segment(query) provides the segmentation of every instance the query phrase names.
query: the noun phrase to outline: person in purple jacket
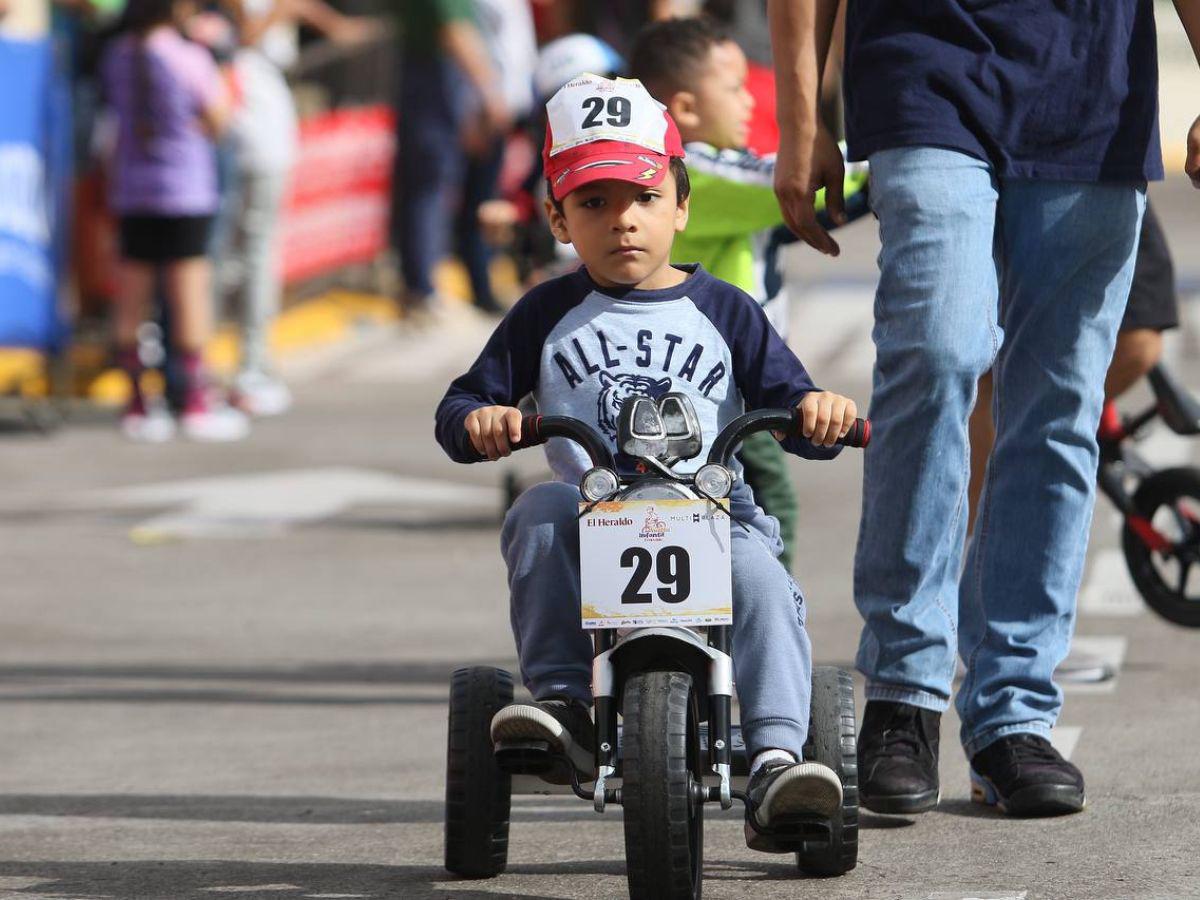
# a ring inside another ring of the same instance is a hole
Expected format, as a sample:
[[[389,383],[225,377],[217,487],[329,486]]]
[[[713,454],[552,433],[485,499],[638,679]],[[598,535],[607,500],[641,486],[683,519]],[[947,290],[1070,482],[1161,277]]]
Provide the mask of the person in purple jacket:
[[[208,51],[184,38],[179,30],[196,9],[191,0],[130,0],[120,36],[111,44],[101,65],[105,96],[117,119],[117,141],[112,167],[109,203],[119,222],[120,261],[113,322],[119,363],[131,379],[132,397],[121,419],[122,430],[130,439],[153,442],[170,439],[176,429],[172,417],[149,406],[143,393],[137,335],[152,300],[157,272],[162,271],[172,314],[172,344],[182,357],[186,377],[185,398],[180,424],[186,436],[196,440],[223,441],[240,439],[248,433],[248,421],[242,414],[216,402],[207,389],[202,354],[212,331],[210,292],[211,267],[204,253],[218,200],[213,140],[226,126],[230,108],[223,81]]]

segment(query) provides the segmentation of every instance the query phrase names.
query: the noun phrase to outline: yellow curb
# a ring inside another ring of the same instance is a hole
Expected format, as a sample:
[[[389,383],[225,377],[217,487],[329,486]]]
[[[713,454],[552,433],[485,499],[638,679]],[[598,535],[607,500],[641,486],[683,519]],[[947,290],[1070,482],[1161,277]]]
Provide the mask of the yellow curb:
[[[43,398],[49,394],[49,382],[44,354],[36,350],[21,348],[0,349],[0,395],[18,396],[24,398]]]
[[[340,342],[364,328],[383,326],[400,319],[394,300],[380,295],[337,289],[283,309],[273,324],[269,337],[270,352],[278,359]],[[119,406],[128,401],[129,387],[125,374],[108,366],[108,348],[105,344],[81,342],[70,347],[70,369],[74,374],[71,393],[102,405]],[[0,348],[0,395],[13,394],[25,397],[47,397],[50,385],[45,356],[40,351]],[[205,360],[222,378],[234,374],[240,357],[240,340],[236,326],[223,324],[205,350]],[[466,304],[471,293],[465,268],[456,260],[446,260],[435,269],[434,282],[439,294]],[[499,255],[493,262],[492,280],[503,295],[517,289],[516,268],[510,259]],[[160,381],[155,373],[148,373],[149,383],[143,386],[151,393],[159,389]]]
[[[273,324],[268,345],[277,359],[344,340],[355,331],[370,326],[381,326],[398,319],[395,305],[390,299],[377,295],[335,290],[324,295],[298,303],[281,312]],[[78,387],[83,395],[97,404],[117,406],[127,402],[129,394],[128,380],[120,370],[111,368],[97,370],[96,347],[91,347],[73,359],[77,367],[91,372]],[[236,326],[223,325],[206,348],[205,360],[217,374],[227,378],[235,372],[240,356],[240,340]],[[147,384],[147,389],[153,392],[155,386]]]

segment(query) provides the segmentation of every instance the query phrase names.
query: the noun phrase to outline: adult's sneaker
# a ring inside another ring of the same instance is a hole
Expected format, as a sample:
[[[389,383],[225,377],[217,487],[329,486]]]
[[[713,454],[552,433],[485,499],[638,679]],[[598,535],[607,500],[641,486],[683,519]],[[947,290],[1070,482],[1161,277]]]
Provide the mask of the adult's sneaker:
[[[1021,733],[1000,738],[975,754],[971,761],[972,800],[994,806],[1011,816],[1052,816],[1080,812],[1085,806],[1084,779],[1079,769],[1061,756],[1048,740],[1038,735]]]
[[[566,757],[579,772],[591,775],[594,770],[594,728],[588,708],[580,702],[563,699],[511,703],[499,710],[493,717],[491,725],[492,742],[517,741],[545,741],[551,750]]]
[[[860,803],[871,811],[884,814],[912,814],[933,810],[940,799],[938,768],[940,713],[903,703],[871,700],[867,702],[858,740],[858,763]]]
[[[204,406],[190,409],[179,418],[184,435],[191,440],[199,442],[231,442],[245,439],[250,434],[250,419],[243,413],[226,405],[211,403]]]
[[[745,839],[749,848],[765,852],[788,852],[796,847],[780,847],[770,831],[786,825],[789,819],[801,817],[830,818],[837,812],[842,802],[842,785],[835,772],[819,762],[791,762],[784,760],[772,760],[759,767],[752,776],[747,786],[750,811],[745,827]]]

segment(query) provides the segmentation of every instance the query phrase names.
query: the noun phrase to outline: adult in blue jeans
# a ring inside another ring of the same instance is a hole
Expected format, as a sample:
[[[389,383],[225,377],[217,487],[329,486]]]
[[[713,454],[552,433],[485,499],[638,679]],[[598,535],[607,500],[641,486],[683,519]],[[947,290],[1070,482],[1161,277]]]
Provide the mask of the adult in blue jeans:
[[[955,0],[848,0],[844,81],[849,156],[871,162],[871,202],[881,227],[880,279],[875,302],[874,439],[865,459],[863,512],[855,565],[855,598],[865,622],[857,662],[868,683],[858,754],[862,802],[877,812],[915,813],[934,808],[940,796],[937,767],[940,714],[949,704],[957,652],[967,669],[956,699],[975,798],[1012,814],[1054,815],[1084,808],[1084,777],[1047,740],[1063,702],[1052,673],[1069,648],[1093,505],[1104,378],[1129,290],[1147,181],[1163,177],[1157,129],[1157,65],[1152,0],[1015,0],[970,4]],[[813,192],[824,185],[836,210],[843,166],[835,144],[819,123],[816,99],[838,0],[770,0],[782,140],[775,184],[789,226],[815,248],[837,256],[837,245],[815,220]],[[968,423],[980,374],[994,370],[996,439],[973,541],[961,558],[967,515]],[[1200,50],[1200,1],[1176,0],[1194,49]],[[1199,119],[1189,135],[1188,173],[1200,176]]]

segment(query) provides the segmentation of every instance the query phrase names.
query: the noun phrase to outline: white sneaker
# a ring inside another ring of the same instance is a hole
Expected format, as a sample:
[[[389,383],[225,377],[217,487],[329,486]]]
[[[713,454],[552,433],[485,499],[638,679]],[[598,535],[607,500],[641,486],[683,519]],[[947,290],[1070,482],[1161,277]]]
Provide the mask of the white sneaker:
[[[122,415],[120,422],[120,430],[127,439],[141,443],[164,443],[174,439],[176,432],[176,424],[169,411],[161,407],[152,406],[146,411],[128,411]]]
[[[239,374],[235,380],[234,391],[237,406],[246,413],[259,417],[277,416],[291,408],[293,401],[292,395],[286,384],[282,380],[262,372],[252,371]]]
[[[231,442],[245,439],[250,433],[250,420],[244,413],[230,407],[221,405],[211,407],[206,410],[182,414],[180,419],[184,435],[189,439],[200,442]]]

